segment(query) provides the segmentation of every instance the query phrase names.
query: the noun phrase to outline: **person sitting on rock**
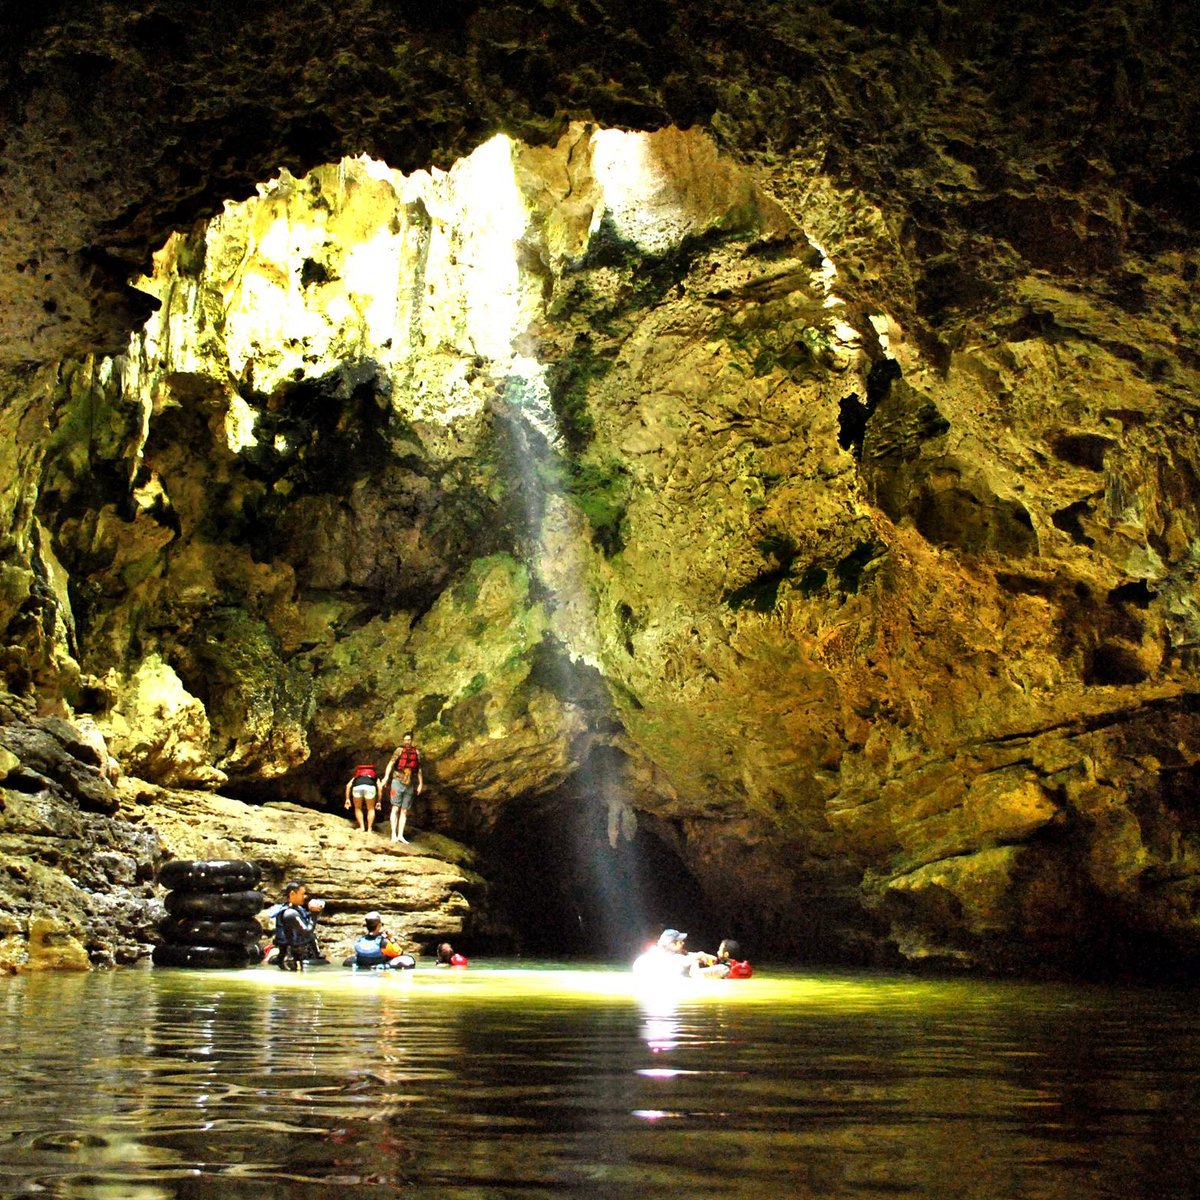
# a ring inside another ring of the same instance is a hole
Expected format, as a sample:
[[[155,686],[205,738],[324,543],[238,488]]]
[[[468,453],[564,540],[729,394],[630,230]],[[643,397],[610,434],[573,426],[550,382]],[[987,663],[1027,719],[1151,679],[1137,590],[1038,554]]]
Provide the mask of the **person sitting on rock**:
[[[408,843],[403,835],[407,816],[416,795],[420,795],[424,787],[421,755],[413,743],[413,732],[405,731],[401,745],[397,747],[389,759],[383,775],[383,786],[389,797],[391,807],[390,818],[393,842]]]
[[[382,798],[375,766],[368,764],[356,766],[354,773],[347,783],[345,789],[345,808],[349,810],[353,803],[356,823],[359,831],[369,834],[372,830],[377,812],[380,808]]]
[[[381,914],[377,911],[367,912],[364,919],[365,931],[354,943],[355,953],[351,961],[355,969],[410,969],[415,966],[415,960],[411,955],[403,953],[393,937],[383,927]]]
[[[307,898],[307,887],[301,880],[291,880],[285,885],[286,902],[267,911],[275,918],[274,944],[278,949],[276,965],[285,970],[301,970],[306,962],[327,962],[321,953],[315,930],[315,917],[324,907],[324,900]]]

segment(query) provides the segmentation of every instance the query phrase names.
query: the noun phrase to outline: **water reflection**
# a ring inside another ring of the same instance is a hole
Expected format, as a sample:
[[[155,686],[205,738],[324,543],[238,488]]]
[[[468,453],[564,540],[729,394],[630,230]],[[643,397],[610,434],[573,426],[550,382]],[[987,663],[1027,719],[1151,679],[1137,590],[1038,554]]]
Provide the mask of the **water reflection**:
[[[627,972],[472,968],[469,972],[414,972],[399,977],[162,972],[0,980],[0,1195],[84,1198],[407,1196],[451,1198],[513,1196],[545,1191],[567,1196],[852,1196],[896,1192],[917,1196],[994,1197],[1191,1196],[1198,1181],[1200,1026],[1191,994],[1032,985],[924,982],[886,976],[803,976],[778,973],[655,994],[635,990]]]

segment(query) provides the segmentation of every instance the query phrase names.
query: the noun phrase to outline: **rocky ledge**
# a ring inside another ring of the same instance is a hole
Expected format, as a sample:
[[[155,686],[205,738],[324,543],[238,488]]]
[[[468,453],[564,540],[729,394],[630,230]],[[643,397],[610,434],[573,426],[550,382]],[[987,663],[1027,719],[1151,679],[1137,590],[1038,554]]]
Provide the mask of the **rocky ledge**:
[[[158,787],[117,773],[95,733],[56,718],[37,718],[11,697],[0,697],[0,972],[88,968],[144,961],[159,938],[164,890],[155,883],[159,866],[172,858],[245,858],[263,869],[262,890],[277,897],[286,879],[300,875],[328,903],[320,925],[323,946],[334,959],[348,954],[365,912],[378,907],[387,913],[389,929],[414,953],[426,953],[442,938],[456,939],[484,886],[464,848],[446,838],[417,832],[409,845],[389,843],[381,832],[368,839],[340,816],[282,802],[256,806],[211,793]],[[270,922],[263,921],[264,941],[270,939]]]

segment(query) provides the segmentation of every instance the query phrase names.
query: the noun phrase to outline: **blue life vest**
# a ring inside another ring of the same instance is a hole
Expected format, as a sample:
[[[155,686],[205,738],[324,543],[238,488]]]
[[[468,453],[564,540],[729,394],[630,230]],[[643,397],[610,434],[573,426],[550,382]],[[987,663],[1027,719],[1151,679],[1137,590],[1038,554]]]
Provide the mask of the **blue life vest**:
[[[387,964],[388,958],[383,954],[384,935],[380,934],[360,936],[354,943],[356,965],[362,967],[370,967]]]
[[[315,946],[315,923],[307,911],[299,906],[280,903],[267,910],[268,917],[274,916],[275,923],[274,944],[282,948],[286,946],[306,947]],[[296,919],[291,928],[285,918],[289,911],[296,914]]]

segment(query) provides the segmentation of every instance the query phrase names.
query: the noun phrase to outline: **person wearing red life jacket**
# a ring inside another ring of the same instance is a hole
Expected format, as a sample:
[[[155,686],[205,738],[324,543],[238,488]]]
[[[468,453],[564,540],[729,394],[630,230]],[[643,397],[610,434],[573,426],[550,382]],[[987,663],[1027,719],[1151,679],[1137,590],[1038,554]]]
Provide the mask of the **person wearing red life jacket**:
[[[403,736],[402,742],[391,755],[383,774],[383,788],[387,792],[390,803],[390,819],[393,842],[407,843],[404,832],[407,816],[415,797],[421,794],[424,788],[421,756],[414,744],[412,731],[406,731]]]
[[[382,797],[377,774],[374,765],[364,764],[356,767],[354,773],[348,781],[345,788],[345,808],[350,809],[353,803],[355,819],[359,831],[369,834],[373,828],[376,814],[381,807]]]
[[[441,943],[437,948],[436,952],[437,966],[441,966],[465,968],[470,964],[466,956],[454,951],[450,943]]]
[[[692,974],[707,978],[749,978],[752,974],[752,967],[748,961],[738,959],[741,951],[738,943],[732,939],[725,939],[720,943],[716,956],[701,953],[699,966]]]

